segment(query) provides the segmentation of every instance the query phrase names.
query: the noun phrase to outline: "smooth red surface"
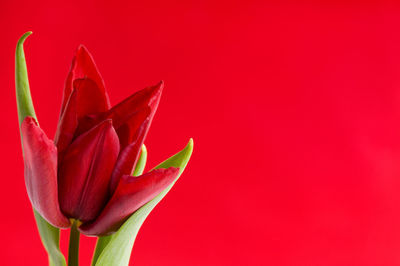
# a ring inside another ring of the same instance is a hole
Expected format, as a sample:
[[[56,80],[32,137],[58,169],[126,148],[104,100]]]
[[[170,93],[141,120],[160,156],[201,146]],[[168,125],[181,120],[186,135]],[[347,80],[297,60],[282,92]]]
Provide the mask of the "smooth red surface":
[[[21,135],[23,138],[22,144],[24,153],[24,173],[26,189],[31,203],[34,209],[45,219],[52,225],[61,228],[67,228],[71,225],[67,216],[61,211],[59,203],[59,195],[57,180],[57,150],[53,141],[47,137],[43,131],[38,125],[36,120],[32,117],[26,117],[21,124]]]
[[[150,216],[140,231],[133,252],[132,264],[137,265],[390,265],[400,265],[400,6],[380,1],[317,1],[276,2],[244,0],[229,1],[14,1],[0,1],[0,22],[1,28],[0,57],[1,111],[0,166],[2,177],[0,199],[1,227],[0,257],[2,265],[46,265],[47,257],[41,245],[25,188],[14,91],[14,51],[17,40],[26,30],[35,32],[26,42],[26,52],[33,97],[40,125],[50,136],[54,136],[62,98],[62,89],[75,48],[82,43],[91,51],[101,72],[110,95],[111,104],[115,104],[137,90],[164,80],[165,86],[162,98],[146,142],[150,168],[185,146],[189,136],[195,139],[195,150],[187,170],[174,188]],[[89,265],[94,238],[83,238],[82,243],[81,265]],[[65,252],[67,234],[63,233],[62,247]]]

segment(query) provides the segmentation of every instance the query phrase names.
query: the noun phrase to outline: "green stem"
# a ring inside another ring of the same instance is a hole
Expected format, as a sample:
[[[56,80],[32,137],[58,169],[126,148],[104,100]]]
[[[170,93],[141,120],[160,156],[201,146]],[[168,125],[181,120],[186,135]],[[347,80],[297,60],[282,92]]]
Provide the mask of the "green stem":
[[[77,222],[75,219],[72,224],[72,226],[70,230],[69,249],[68,254],[68,266],[78,266],[79,264],[79,246],[80,234],[77,228]]]

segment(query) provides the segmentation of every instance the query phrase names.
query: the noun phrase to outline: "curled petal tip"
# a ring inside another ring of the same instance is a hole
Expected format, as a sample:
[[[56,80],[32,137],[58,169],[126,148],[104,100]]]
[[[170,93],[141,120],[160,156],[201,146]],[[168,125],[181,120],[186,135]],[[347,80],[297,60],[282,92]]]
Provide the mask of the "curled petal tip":
[[[81,44],[80,44],[77,49],[77,51],[82,51],[82,50],[86,52],[88,51],[85,45]]]
[[[158,105],[159,98],[160,98],[164,88],[164,82],[162,79],[161,81],[156,84],[156,85],[149,87],[152,92],[153,95],[157,98],[158,98],[157,102],[156,100],[155,103],[156,101],[156,106],[158,106]]]
[[[164,87],[164,83],[165,84],[163,80],[162,80],[155,86],[158,87],[161,91]]]

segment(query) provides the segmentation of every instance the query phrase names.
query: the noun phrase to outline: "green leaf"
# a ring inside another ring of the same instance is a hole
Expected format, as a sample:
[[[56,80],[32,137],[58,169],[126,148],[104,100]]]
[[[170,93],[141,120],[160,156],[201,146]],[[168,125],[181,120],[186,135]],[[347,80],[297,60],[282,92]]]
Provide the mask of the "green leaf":
[[[48,254],[49,258],[49,265],[54,266],[65,266],[66,262],[64,256],[59,249],[60,231],[59,229],[51,225],[34,209],[34,214],[41,239],[44,246]]]
[[[92,260],[92,266],[96,265],[96,263],[100,255],[104,249],[110,241],[112,236],[106,236],[102,237],[99,237],[97,241],[95,251]],[[143,144],[142,146],[141,153],[133,173],[133,176],[138,176],[142,174],[146,164],[147,158],[147,150],[145,145]]]
[[[133,173],[132,175],[134,176],[138,176],[142,174],[144,170],[146,164],[147,158],[147,149],[145,145],[143,144],[142,146],[141,153],[140,155],[137,163]]]
[[[92,260],[92,266],[95,266],[98,259],[101,254],[106,247],[109,242],[110,242],[112,235],[108,236],[99,237],[96,243],[95,251]]]
[[[19,40],[16,47],[15,68],[16,95],[17,101],[19,124],[21,125],[26,116],[34,117],[37,121],[31,97],[27,70],[24,51],[23,44],[26,39],[33,32],[26,32]],[[49,265],[54,266],[65,266],[66,262],[64,257],[59,248],[60,229],[56,228],[51,225],[34,210],[34,214],[41,239],[49,257]]]
[[[179,167],[180,169],[179,175],[173,183],[152,200],[143,206],[134,213],[121,227],[115,234],[111,235],[111,238],[98,259],[96,266],[128,266],[132,248],[138,232],[141,226],[147,217],[154,208],[170,190],[184,170],[191,156],[193,149],[193,141],[191,138],[186,147],[181,151],[168,159],[156,167],[155,169],[173,167]]]
[[[30,92],[29,82],[26,64],[24,51],[23,44],[27,37],[33,33],[31,32],[27,32],[20,38],[17,44],[16,50],[15,67],[15,75],[16,91],[18,112],[19,122],[21,124],[25,117],[28,116],[34,117],[36,119],[35,111],[33,105]]]

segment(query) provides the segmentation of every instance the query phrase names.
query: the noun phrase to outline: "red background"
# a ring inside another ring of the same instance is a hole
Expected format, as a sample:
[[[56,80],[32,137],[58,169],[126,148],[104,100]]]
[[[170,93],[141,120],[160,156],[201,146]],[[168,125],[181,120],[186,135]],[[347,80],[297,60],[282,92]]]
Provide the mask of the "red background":
[[[64,83],[75,48],[82,42],[91,51],[105,80],[113,105],[137,90],[163,79],[166,85],[159,109],[146,142],[149,152],[149,168],[182,148],[191,136],[195,141],[194,154],[182,178],[146,221],[134,246],[132,264],[139,265],[400,265],[400,9],[398,5],[361,1],[336,1],[291,3],[243,0],[230,1],[70,1],[63,3],[56,1],[1,1],[0,5],[1,40],[0,45],[1,122],[0,157],[1,180],[0,197],[1,229],[0,252],[2,265],[46,265],[47,258],[38,236],[23,179],[23,165],[20,147],[14,89],[14,50],[17,39],[27,30],[35,31],[25,45],[33,98],[40,123],[49,136],[54,136]],[[83,238],[82,243],[81,265],[89,265],[94,238]],[[67,235],[64,231],[62,247],[65,252]]]

